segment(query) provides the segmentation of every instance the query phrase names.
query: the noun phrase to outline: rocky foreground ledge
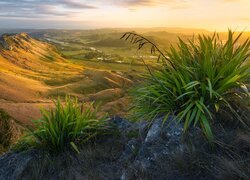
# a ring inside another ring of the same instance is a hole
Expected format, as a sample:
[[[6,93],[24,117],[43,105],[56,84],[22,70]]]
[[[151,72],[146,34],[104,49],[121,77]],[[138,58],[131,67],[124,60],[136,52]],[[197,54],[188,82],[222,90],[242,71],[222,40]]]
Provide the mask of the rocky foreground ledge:
[[[183,136],[183,124],[177,124],[170,119],[163,125],[163,118],[157,118],[150,127],[148,122],[143,122],[133,123],[118,117],[114,117],[111,121],[116,125],[119,131],[116,135],[108,135],[90,145],[82,145],[80,155],[74,152],[68,151],[56,156],[52,156],[44,152],[36,150],[32,150],[18,153],[14,152],[10,152],[0,157],[0,180],[11,179],[79,179],[119,179],[123,180],[136,179],[196,179],[247,179],[249,177],[249,160],[246,160],[249,155],[249,144],[246,139],[243,138],[236,140],[238,131],[231,128],[224,128],[224,131],[219,133],[220,138],[222,144],[221,147],[211,148],[204,138],[200,129],[196,128],[192,128],[189,134]],[[233,160],[229,158],[228,153],[234,149],[227,150],[233,140],[235,147],[240,146],[241,150],[236,152],[241,152],[241,159],[246,157],[244,162],[236,159]]]

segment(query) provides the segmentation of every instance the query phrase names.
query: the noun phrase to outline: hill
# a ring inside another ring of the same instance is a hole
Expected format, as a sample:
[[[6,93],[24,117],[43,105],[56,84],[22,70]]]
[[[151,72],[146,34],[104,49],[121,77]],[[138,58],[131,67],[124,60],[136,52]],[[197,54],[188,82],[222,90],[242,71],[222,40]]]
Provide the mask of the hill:
[[[132,81],[124,73],[120,73],[107,69],[103,69],[97,66],[89,66],[71,62],[61,56],[56,47],[46,42],[32,38],[27,33],[22,33],[18,34],[3,34],[0,40],[0,108],[4,109],[8,112],[15,118],[25,123],[29,123],[31,119],[36,119],[40,117],[39,108],[44,107],[51,107],[53,99],[58,97],[68,95],[75,96],[82,100],[89,101],[94,100],[93,97],[98,97],[98,100],[103,100],[105,104],[115,100],[118,98],[123,98],[124,92],[122,89],[131,85]],[[94,95],[98,92],[97,96]]]
[[[47,43],[36,40],[32,38],[25,33],[14,35],[10,35],[4,34],[0,39],[0,74],[1,72],[0,81],[0,88],[1,92],[0,97],[1,99],[17,101],[29,101],[39,99],[38,94],[42,94],[48,88],[40,81],[46,80],[50,76],[55,75],[59,73],[58,69],[62,69],[69,74],[71,74],[67,61],[61,57],[59,53],[52,46]]]

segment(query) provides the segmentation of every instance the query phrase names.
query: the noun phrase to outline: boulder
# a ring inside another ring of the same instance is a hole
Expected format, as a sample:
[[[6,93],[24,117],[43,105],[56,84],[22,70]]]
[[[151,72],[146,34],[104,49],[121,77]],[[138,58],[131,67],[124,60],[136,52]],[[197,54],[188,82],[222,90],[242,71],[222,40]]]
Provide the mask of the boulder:
[[[248,166],[248,160],[239,162],[236,156],[233,163],[228,155],[231,151],[226,151],[226,145],[213,148],[207,142],[199,128],[192,127],[187,134],[183,135],[183,123],[178,123],[171,117],[163,124],[163,117],[156,118],[153,122],[143,121],[134,123],[119,117],[113,117],[110,122],[119,130],[110,135],[98,138],[95,142],[79,146],[80,154],[76,154],[74,151],[69,149],[58,155],[52,155],[45,151],[39,150],[31,150],[24,152],[10,152],[0,157],[0,179],[92,179],[118,179],[122,180],[145,179],[174,179],[248,179],[249,175]],[[231,128],[225,128],[223,132],[218,133],[220,137],[230,136],[232,142],[236,142],[233,138],[237,137],[236,131]],[[249,157],[249,146],[245,146],[235,153],[240,153],[241,158],[245,158]],[[244,134],[242,140],[237,142],[241,142],[245,141],[249,135]],[[240,147],[238,144],[234,147]]]

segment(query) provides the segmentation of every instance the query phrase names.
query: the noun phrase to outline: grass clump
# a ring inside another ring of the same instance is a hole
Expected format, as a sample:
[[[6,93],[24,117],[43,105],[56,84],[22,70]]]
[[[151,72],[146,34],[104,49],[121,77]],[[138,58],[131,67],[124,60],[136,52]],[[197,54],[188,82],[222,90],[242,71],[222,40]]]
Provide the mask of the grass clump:
[[[199,35],[197,40],[188,40],[188,42],[179,39],[178,48],[171,47],[166,55],[154,44],[141,36],[134,33],[126,33],[122,38],[129,40],[133,43],[139,43],[139,50],[144,44],[148,44],[152,45],[151,53],[159,52],[159,59],[163,59],[163,64],[159,69],[153,70],[149,70],[149,74],[145,76],[146,82],[140,87],[135,89],[133,94],[135,111],[134,112],[137,118],[144,119],[153,119],[157,116],[165,114],[167,120],[168,114],[174,114],[178,122],[184,121],[184,131],[186,132],[191,125],[200,125],[209,141],[213,141],[213,134],[211,126],[214,121],[214,114],[221,109],[228,110],[238,119],[241,119],[230,100],[237,99],[238,102],[245,98],[249,98],[249,95],[246,84],[250,76],[249,69],[250,65],[249,61],[250,53],[250,42],[248,38],[244,43],[239,44],[238,41],[242,34],[236,35],[231,31],[229,31],[227,40],[224,43],[216,33],[212,36]]]
[[[4,111],[5,110],[0,109],[0,144],[3,148],[7,148],[10,144],[11,139],[12,135],[11,130],[10,118],[9,114]]]
[[[73,148],[75,151],[79,152],[77,144],[84,143],[88,142],[99,135],[104,134],[109,127],[107,123],[108,119],[107,115],[98,115],[98,107],[94,107],[94,103],[88,104],[79,104],[77,100],[72,100],[67,97],[65,103],[62,103],[59,98],[55,104],[55,109],[50,110],[42,110],[42,119],[34,121],[34,128],[30,128],[28,133],[19,143],[17,147],[23,149],[25,146],[46,149],[56,153],[61,152],[69,147]]]

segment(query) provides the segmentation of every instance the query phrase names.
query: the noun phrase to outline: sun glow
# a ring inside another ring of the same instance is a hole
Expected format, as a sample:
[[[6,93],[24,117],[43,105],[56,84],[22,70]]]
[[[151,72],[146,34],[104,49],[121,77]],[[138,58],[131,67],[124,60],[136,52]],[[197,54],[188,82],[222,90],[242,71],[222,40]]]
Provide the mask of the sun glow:
[[[145,0],[115,1],[111,0],[107,1],[101,0],[95,0],[90,3],[88,1],[72,0],[57,1],[53,2],[47,0],[43,1],[35,0],[30,3],[26,0],[20,1],[10,1],[0,1],[1,8],[0,17],[0,28],[10,27],[14,28],[16,26],[24,28],[90,28],[113,27],[173,27],[204,28],[210,30],[221,30],[225,31],[229,28],[240,30],[250,30],[250,16],[249,14],[250,0],[194,0],[190,1],[178,0]]]

